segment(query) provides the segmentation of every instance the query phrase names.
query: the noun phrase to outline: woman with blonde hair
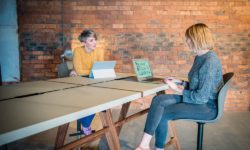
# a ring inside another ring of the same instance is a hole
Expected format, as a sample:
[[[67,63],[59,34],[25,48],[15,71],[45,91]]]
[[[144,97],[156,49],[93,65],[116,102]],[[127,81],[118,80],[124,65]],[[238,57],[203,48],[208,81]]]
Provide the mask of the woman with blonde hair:
[[[165,94],[159,95],[154,97],[151,104],[146,121],[144,132],[142,139],[139,145],[135,150],[150,150],[149,145],[153,135],[155,134],[155,150],[163,150],[167,135],[168,127],[168,120],[185,119],[190,119],[207,120],[215,118],[217,114],[217,98],[218,90],[223,83],[222,76],[222,68],[221,63],[217,56],[213,50],[213,38],[210,30],[206,25],[202,23],[198,23],[191,26],[187,29],[185,34],[186,42],[189,48],[196,54],[193,65],[188,75],[188,82],[184,82],[174,78],[170,77],[166,77],[165,81],[168,86],[180,94]]]

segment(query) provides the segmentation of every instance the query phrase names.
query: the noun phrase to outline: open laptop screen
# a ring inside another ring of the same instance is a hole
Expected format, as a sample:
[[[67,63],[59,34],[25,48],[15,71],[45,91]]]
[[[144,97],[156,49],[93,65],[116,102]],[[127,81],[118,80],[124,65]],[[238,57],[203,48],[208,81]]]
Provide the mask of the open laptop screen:
[[[98,62],[94,62],[94,63],[90,72],[89,77],[90,78],[104,78],[113,77],[117,76],[115,74],[114,68],[116,63],[116,61],[100,61]]]
[[[137,76],[137,80],[140,81],[142,81],[148,79],[153,78],[153,73],[152,73],[149,61],[146,59],[133,59],[133,64],[135,72]]]

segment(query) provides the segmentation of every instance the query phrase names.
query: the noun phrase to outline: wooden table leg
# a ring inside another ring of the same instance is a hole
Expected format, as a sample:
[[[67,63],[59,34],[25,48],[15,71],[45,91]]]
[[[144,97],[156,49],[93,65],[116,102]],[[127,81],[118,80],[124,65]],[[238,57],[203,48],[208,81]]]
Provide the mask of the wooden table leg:
[[[65,138],[67,134],[68,126],[69,128],[69,123],[62,125],[58,127],[57,135],[56,138],[55,145],[54,149],[57,149],[63,146],[64,144]]]
[[[180,150],[181,149],[179,141],[176,130],[174,122],[171,122],[170,120],[169,124],[170,126],[169,127],[171,128],[173,135],[174,139],[174,143],[176,150]]]
[[[129,102],[124,104],[123,103],[122,108],[120,112],[120,115],[118,121],[118,122],[125,119],[129,109],[131,102]],[[122,128],[122,124],[120,127],[119,125],[116,129],[118,137]]]
[[[112,118],[112,114],[110,109],[106,110],[105,112],[101,112],[100,115],[101,120],[104,127],[108,127],[108,131],[110,132],[106,132],[105,135],[107,139],[109,146],[110,150],[120,150],[121,148],[118,135],[117,134],[116,129],[113,122]]]
[[[169,132],[170,140],[165,144],[164,148],[165,150],[172,145],[176,146],[175,147],[175,150],[179,150],[181,149],[179,141],[176,130],[175,126],[173,121],[170,121],[169,124]]]

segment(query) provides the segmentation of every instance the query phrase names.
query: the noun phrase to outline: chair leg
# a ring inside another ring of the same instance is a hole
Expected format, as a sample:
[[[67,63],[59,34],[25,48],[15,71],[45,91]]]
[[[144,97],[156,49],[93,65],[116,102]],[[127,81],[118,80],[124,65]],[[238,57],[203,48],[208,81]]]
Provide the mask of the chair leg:
[[[77,120],[77,131],[81,131],[81,124],[79,120]]]
[[[80,132],[81,132],[81,124],[80,120],[77,120],[77,133]],[[78,134],[77,139],[80,139],[81,137],[81,135],[79,135]],[[82,149],[80,148],[79,146],[78,150]]]
[[[0,150],[8,150],[7,144],[0,146]]]
[[[203,128],[205,123],[202,123],[198,122],[198,127],[197,142],[197,150],[202,150],[203,138]]]

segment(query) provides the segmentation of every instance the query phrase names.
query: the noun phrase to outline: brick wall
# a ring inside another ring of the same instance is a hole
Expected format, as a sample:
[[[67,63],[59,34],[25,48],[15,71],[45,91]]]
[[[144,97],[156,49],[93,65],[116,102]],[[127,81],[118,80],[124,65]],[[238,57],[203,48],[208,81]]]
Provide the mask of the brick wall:
[[[188,49],[184,39],[184,33],[186,28],[195,23],[202,22],[207,24],[212,30],[216,39],[216,46],[215,50],[222,62],[223,66],[223,72],[235,72],[235,76],[226,103],[225,109],[229,111],[245,111],[249,110],[250,102],[250,31],[250,2],[247,0],[198,0],[189,1],[181,0],[174,1],[158,0],[154,1],[146,0],[142,1],[138,0],[86,0],[82,1],[76,0],[64,0],[62,6],[62,1],[56,0],[18,0],[20,49],[21,57],[21,65],[22,81],[46,79],[56,77],[56,65],[61,62],[59,56],[67,46],[74,48],[80,45],[76,38],[83,29],[90,28],[94,30],[98,33],[99,41],[99,46],[106,50],[105,60],[117,60],[116,70],[122,72],[133,72],[131,59],[136,58],[148,58],[154,68],[153,72],[158,75],[186,76],[193,62],[194,56]],[[63,29],[62,22],[64,23]]]

